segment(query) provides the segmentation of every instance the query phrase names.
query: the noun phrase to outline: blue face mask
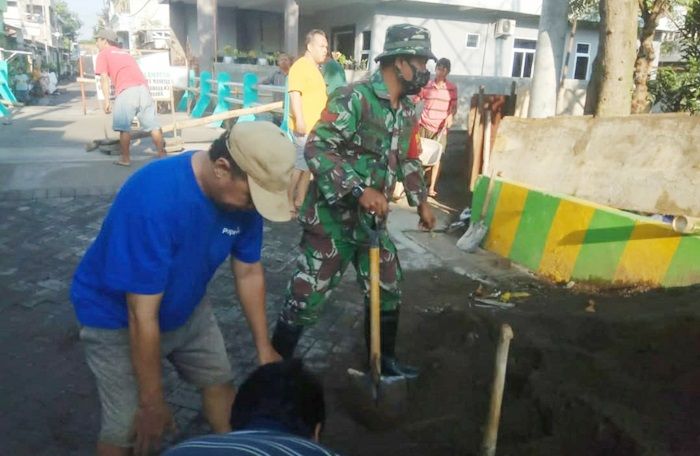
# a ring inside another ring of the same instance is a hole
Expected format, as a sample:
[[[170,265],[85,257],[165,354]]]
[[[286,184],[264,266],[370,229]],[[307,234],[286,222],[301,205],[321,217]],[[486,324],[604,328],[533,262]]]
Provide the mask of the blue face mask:
[[[405,79],[400,71],[395,66],[395,70],[398,78],[401,82],[402,88],[403,95],[417,95],[421,90],[430,80],[430,72],[426,70],[421,71],[415,66],[409,62],[407,62],[411,68],[414,76],[409,80]]]

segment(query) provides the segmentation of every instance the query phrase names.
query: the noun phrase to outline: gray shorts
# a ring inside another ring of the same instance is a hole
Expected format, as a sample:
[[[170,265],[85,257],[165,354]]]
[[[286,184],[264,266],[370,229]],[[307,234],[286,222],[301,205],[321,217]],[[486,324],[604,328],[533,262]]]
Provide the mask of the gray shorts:
[[[86,354],[87,362],[96,379],[101,405],[101,428],[98,441],[121,447],[132,447],[135,436],[133,426],[133,420],[138,408],[138,388],[132,364],[128,329],[115,330],[81,327],[80,335]],[[221,332],[209,304],[206,300],[199,304],[190,319],[181,327],[171,331],[161,333],[161,356],[169,360],[184,380],[200,388],[228,383],[234,379]]]
[[[127,88],[117,95],[113,108],[113,131],[128,132],[131,130],[131,124],[134,117],[138,118],[142,130],[147,131],[157,130],[160,127],[156,119],[156,106],[147,87],[142,85]]]
[[[304,151],[308,137],[308,135],[300,136],[294,134],[294,143],[296,150],[296,158],[294,166],[297,170],[305,171],[309,171],[308,165],[304,156]]]

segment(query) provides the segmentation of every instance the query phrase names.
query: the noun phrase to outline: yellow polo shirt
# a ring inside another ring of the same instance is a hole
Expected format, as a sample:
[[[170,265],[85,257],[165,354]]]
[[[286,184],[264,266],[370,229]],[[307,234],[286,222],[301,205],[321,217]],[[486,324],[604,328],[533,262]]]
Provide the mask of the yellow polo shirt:
[[[288,76],[288,92],[294,92],[295,91],[301,93],[302,112],[308,134],[315,124],[320,118],[321,113],[325,107],[327,102],[326,85],[318,66],[310,58],[304,57],[300,57],[291,67]],[[289,111],[289,125],[293,131],[295,128],[294,116],[291,109]]]

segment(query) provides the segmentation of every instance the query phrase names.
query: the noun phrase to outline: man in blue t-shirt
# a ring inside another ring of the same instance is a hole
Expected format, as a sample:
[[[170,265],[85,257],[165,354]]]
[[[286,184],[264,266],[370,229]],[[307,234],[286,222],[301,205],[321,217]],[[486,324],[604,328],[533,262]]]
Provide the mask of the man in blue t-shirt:
[[[325,405],[323,388],[317,378],[305,369],[300,359],[292,359],[261,366],[247,378],[238,391],[231,413],[231,426],[235,432],[219,435],[210,435],[192,439],[178,445],[165,452],[164,456],[244,456],[248,455],[271,456],[335,456],[335,453],[318,444],[325,419]]]
[[[263,225],[262,217],[275,221],[289,221],[290,209],[286,192],[295,157],[295,149],[280,129],[268,122],[238,123],[231,132],[214,141],[208,151],[194,151],[150,164],[133,175],[118,193],[97,237],[86,253],[74,275],[71,296],[79,322],[88,364],[96,378],[101,404],[101,428],[97,446],[97,454],[129,454],[132,448],[139,455],[158,447],[162,436],[173,424],[172,414],[164,399],[160,361],[167,358],[183,378],[201,389],[204,414],[215,432],[229,432],[230,406],[235,392],[230,382],[233,378],[222,335],[209,305],[203,300],[208,282],[222,262],[230,255],[236,289],[251,330],[261,365],[281,359],[269,342],[265,312],[265,288],[263,267],[260,262]]]

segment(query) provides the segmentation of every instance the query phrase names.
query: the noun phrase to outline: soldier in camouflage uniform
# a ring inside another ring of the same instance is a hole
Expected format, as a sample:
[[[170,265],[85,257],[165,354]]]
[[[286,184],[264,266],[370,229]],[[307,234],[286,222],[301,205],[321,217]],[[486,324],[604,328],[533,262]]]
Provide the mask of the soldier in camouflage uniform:
[[[273,336],[273,346],[285,358],[291,357],[304,327],[315,323],[323,303],[340,280],[349,263],[355,267],[358,282],[365,292],[366,310],[369,302],[369,286],[368,235],[362,224],[373,226],[375,220],[384,220],[388,214],[388,204],[397,181],[402,181],[410,204],[417,207],[421,227],[428,230],[434,227],[435,217],[428,203],[421,162],[416,109],[408,95],[417,94],[431,77],[425,68],[428,58],[436,59],[430,49],[430,33],[424,28],[403,24],[390,27],[387,31],[384,52],[377,57],[380,67],[369,79],[338,89],[328,103],[308,140],[304,154],[314,178],[299,215],[303,233],[300,245],[302,252],[287,291],[284,305]],[[382,375],[416,376],[418,370],[396,362],[395,345],[401,296],[399,286],[402,276],[395,246],[384,230],[380,239],[381,337]],[[369,347],[368,309],[365,314],[365,335]]]

